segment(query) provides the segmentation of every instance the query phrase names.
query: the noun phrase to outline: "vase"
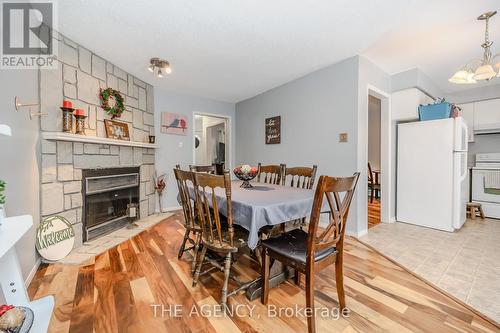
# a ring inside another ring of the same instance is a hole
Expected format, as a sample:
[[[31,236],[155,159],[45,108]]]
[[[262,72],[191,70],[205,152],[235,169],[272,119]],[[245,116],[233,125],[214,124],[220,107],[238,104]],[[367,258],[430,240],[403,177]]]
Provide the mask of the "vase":
[[[157,190],[159,203],[159,213],[157,214],[161,214],[162,212],[162,191],[164,190]]]
[[[5,217],[6,219],[6,214],[5,209],[3,204],[0,204],[0,226],[2,225],[2,221]]]

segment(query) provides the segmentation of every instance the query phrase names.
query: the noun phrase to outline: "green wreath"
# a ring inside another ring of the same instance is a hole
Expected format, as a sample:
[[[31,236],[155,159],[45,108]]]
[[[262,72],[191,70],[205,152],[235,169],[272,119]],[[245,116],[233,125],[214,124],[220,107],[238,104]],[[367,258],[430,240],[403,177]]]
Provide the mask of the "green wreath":
[[[112,119],[116,117],[120,117],[123,112],[125,108],[124,105],[124,101],[123,97],[120,92],[111,88],[105,89],[100,89],[101,106]],[[115,101],[114,105],[110,105],[110,99],[113,99]]]

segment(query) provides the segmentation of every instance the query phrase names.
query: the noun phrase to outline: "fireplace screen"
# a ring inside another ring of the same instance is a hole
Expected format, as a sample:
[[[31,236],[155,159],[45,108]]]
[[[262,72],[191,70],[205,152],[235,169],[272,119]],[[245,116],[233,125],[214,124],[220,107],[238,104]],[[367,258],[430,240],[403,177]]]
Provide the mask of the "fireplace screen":
[[[132,204],[137,204],[139,201],[139,175],[138,168],[116,168],[114,169],[90,170],[84,170],[83,175],[85,197],[84,224],[84,241],[87,241],[126,225],[130,219],[127,213],[127,207]]]

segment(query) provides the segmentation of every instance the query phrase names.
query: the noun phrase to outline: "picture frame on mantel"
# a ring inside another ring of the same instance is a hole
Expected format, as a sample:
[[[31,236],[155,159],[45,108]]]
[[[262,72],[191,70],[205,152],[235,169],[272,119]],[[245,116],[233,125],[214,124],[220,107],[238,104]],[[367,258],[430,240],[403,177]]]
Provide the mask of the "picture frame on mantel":
[[[268,144],[280,144],[281,142],[281,116],[274,116],[276,117],[266,118],[265,123],[265,143]]]
[[[130,141],[130,137],[128,125],[127,123],[119,122],[118,121],[105,119],[104,121],[105,123],[106,136],[107,138],[120,140],[126,141]]]

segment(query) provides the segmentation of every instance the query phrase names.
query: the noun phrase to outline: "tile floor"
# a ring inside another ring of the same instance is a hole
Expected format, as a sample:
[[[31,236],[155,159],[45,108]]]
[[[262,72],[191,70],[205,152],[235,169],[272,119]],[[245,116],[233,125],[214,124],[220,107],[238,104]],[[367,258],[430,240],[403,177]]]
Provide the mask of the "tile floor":
[[[135,228],[129,229],[125,227],[117,230],[91,241],[85,243],[80,247],[73,249],[70,254],[63,259],[58,261],[57,263],[78,265],[111,248],[125,241],[146,229],[150,228],[152,226],[173,215],[173,213],[162,213],[149,216],[135,222],[139,225]]]
[[[363,236],[360,240],[372,246],[392,259],[480,311],[495,321],[500,322],[500,220],[488,219],[467,220],[461,229],[454,233],[450,233],[403,223],[382,223],[370,229],[367,235]]]

